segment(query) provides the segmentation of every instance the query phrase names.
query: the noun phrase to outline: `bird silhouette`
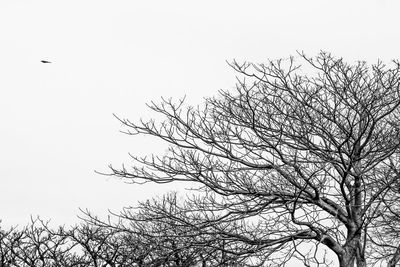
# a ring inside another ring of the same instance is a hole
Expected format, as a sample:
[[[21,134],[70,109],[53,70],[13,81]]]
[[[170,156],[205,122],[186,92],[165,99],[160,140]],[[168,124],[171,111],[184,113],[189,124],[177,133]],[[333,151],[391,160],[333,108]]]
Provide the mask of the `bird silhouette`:
[[[52,63],[49,61],[45,60],[41,60],[42,63]]]

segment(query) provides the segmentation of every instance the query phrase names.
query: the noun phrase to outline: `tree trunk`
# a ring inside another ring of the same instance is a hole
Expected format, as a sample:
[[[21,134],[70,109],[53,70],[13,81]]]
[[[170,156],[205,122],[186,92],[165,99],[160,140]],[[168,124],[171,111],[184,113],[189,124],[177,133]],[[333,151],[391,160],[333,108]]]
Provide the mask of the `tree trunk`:
[[[367,267],[365,259],[359,258],[353,253],[349,253],[349,252],[345,254],[341,256],[340,255],[338,259],[339,261],[339,266],[342,267]]]
[[[398,261],[399,263],[400,259],[400,246],[398,246],[395,252],[395,253],[389,261],[387,266],[390,267],[395,267]]]
[[[348,244],[347,245],[344,249],[340,256],[339,254],[339,266],[342,267],[355,267],[356,259],[356,241],[354,240]]]
[[[357,264],[357,267],[366,267],[367,266],[366,263],[365,259],[357,258],[357,262],[356,260]]]
[[[340,257],[339,258],[339,266],[342,267],[354,267],[355,259],[354,255],[351,255],[347,254],[349,255],[344,255]]]

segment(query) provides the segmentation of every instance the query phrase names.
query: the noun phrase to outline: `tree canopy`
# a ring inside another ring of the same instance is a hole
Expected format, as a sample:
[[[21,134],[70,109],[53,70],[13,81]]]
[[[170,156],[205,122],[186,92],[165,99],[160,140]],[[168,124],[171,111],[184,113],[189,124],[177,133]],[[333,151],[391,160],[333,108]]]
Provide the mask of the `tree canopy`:
[[[227,254],[240,255],[263,264],[283,264],[293,257],[299,258],[306,264],[329,264],[322,251],[328,250],[336,255],[340,266],[365,266],[369,263],[385,261],[394,265],[399,259],[398,237],[379,236],[391,225],[391,216],[397,216],[399,173],[400,115],[399,62],[393,61],[389,67],[381,62],[371,66],[362,61],[351,64],[322,51],[313,59],[303,54],[284,60],[272,60],[265,64],[241,63],[235,61],[229,65],[238,73],[236,89],[221,91],[218,96],[206,99],[204,106],[186,107],[183,100],[176,102],[164,99],[161,103],[151,103],[150,108],[165,117],[164,121],[142,121],[136,123],[120,118],[128,135],[150,135],[161,139],[170,145],[165,155],[152,155],[144,158],[133,156],[134,166],[120,169],[111,166],[112,174],[135,183],[149,182],[162,183],[181,181],[193,182],[194,195],[186,198],[181,205],[174,203],[174,213],[170,212],[163,203],[148,204],[147,217],[153,220],[171,220],[185,227],[189,227],[200,236],[216,237],[234,246],[222,248]],[[137,216],[131,215],[130,220],[138,220]],[[383,241],[392,238],[390,244]]]

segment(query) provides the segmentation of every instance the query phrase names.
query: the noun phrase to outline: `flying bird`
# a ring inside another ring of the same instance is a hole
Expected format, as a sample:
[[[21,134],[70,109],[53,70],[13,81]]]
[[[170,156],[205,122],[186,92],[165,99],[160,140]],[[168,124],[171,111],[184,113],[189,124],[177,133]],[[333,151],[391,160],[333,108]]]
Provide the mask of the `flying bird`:
[[[45,60],[41,60],[42,63],[52,63],[49,61]]]

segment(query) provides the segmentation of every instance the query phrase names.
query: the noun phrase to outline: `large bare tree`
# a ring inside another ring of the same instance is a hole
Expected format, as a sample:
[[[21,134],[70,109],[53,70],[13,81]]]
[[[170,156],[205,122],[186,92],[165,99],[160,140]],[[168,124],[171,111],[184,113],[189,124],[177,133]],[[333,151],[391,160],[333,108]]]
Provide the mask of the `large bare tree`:
[[[391,217],[387,204],[391,197],[398,198],[398,189],[393,189],[399,182],[400,110],[400,64],[396,60],[389,67],[381,62],[371,66],[364,62],[349,63],[322,52],[312,59],[301,53],[296,59],[272,60],[266,64],[234,63],[230,64],[238,73],[236,90],[221,91],[217,97],[208,98],[202,107],[186,107],[184,101],[163,100],[160,104],[152,103],[149,108],[166,117],[164,121],[142,121],[135,123],[125,119],[120,119],[129,135],[151,135],[169,143],[169,150],[163,155],[153,155],[143,158],[133,156],[133,167],[120,169],[111,166],[112,174],[136,183],[149,182],[162,183],[185,181],[196,191],[171,213],[162,203],[148,204],[149,218],[173,221],[181,226],[189,227],[205,240],[214,237],[233,246],[219,246],[221,252],[239,257],[244,254],[251,262],[258,258],[258,264],[283,265],[293,258],[302,259],[305,265],[330,265],[324,250],[336,255],[340,266],[366,266],[370,259],[395,264],[400,256],[396,252],[388,253],[379,258],[384,239],[375,237],[386,227],[376,222]],[[132,221],[141,220],[135,215],[131,215]],[[394,251],[398,244],[392,244]]]

